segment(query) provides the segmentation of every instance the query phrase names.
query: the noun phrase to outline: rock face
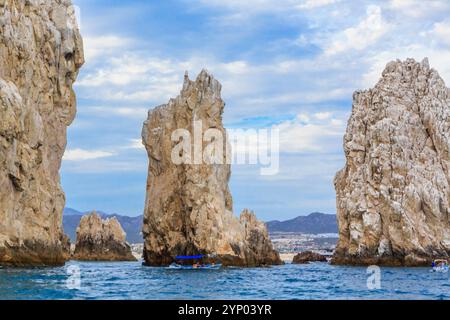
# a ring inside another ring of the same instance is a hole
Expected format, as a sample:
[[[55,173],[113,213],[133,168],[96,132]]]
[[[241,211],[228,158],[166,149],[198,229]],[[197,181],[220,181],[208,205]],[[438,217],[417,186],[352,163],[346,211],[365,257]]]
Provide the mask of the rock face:
[[[77,230],[77,239],[73,259],[85,261],[136,261],[136,259],[132,254],[131,247],[126,241],[126,235],[117,219],[113,218],[102,220],[100,216],[94,211],[92,214],[84,216],[80,221],[80,225]]]
[[[335,179],[339,230],[339,241],[333,260],[335,264],[367,264],[419,266],[429,264],[433,258],[448,258],[450,251],[450,141],[450,92],[436,70],[430,69],[427,58],[421,64],[409,59],[403,62],[397,61],[388,64],[381,79],[372,90],[355,93],[352,114],[348,124],[344,145],[347,162],[345,168],[338,173]]]
[[[195,162],[195,150],[199,146],[206,150],[208,143],[201,139],[208,129],[213,128],[225,138],[225,130],[222,123],[222,115],[225,105],[221,97],[221,84],[203,69],[195,81],[190,81],[187,75],[180,95],[175,99],[171,99],[168,104],[156,108],[149,112],[148,120],[144,124],[142,135],[149,157],[149,169],[143,231],[145,241],[144,250],[144,258],[147,265],[166,265],[172,263],[176,255],[215,254],[224,265],[249,266],[258,266],[282,263],[279,256],[273,249],[265,225],[257,221],[253,213],[245,211],[238,220],[232,213],[232,198],[229,190],[230,166],[226,161],[226,142],[222,142],[223,154],[214,165],[203,161]],[[200,134],[200,143],[188,148],[191,152],[185,150],[184,156],[189,155],[194,163],[175,164],[172,160],[172,150],[179,140],[171,141],[172,133],[179,129],[185,129],[192,138]],[[195,133],[194,123],[201,123],[200,132]],[[204,139],[210,142],[214,140]]]
[[[63,154],[66,146],[66,129],[72,122],[76,113],[75,96],[72,86],[77,76],[78,70],[84,62],[82,44],[71,2],[67,0],[0,0],[0,265],[22,266],[31,265],[58,265],[64,263],[65,249],[67,245],[61,225],[65,196],[60,185],[59,171]]]
[[[310,262],[327,262],[327,260],[325,256],[309,251],[305,251],[294,256],[292,263],[295,264],[306,264]]]

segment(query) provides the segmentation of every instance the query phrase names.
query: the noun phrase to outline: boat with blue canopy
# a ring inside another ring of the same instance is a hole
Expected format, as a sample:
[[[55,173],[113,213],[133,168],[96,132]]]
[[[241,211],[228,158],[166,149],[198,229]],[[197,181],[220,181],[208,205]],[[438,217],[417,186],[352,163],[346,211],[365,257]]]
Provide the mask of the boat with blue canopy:
[[[444,272],[444,273],[449,271],[449,265],[448,260],[444,259],[433,260],[432,267],[434,272]]]
[[[211,263],[203,263],[203,259],[209,257],[206,255],[193,255],[191,256],[177,256],[173,259],[177,262],[172,263],[169,267],[169,269],[193,270],[216,270],[221,268],[222,266],[221,264]]]

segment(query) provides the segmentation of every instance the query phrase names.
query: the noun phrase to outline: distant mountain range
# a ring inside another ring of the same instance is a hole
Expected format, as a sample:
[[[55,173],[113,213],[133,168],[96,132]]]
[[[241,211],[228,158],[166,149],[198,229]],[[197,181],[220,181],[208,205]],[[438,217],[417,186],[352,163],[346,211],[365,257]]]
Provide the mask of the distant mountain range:
[[[141,233],[143,221],[143,216],[132,217],[116,214],[108,214],[101,211],[96,212],[104,219],[109,218],[116,217],[122,226],[127,235],[127,241],[130,243],[142,243],[143,241],[142,233]],[[71,208],[65,208],[63,216],[63,225],[65,233],[70,237],[72,243],[75,243],[76,239],[76,230],[83,215],[90,213],[89,211],[84,213]]]
[[[307,216],[302,216],[286,221],[273,221],[267,222],[267,225],[269,232],[288,232],[313,234],[338,233],[338,229],[335,215],[319,213],[313,213]],[[127,235],[127,241],[130,243],[142,243],[143,239],[141,231],[143,222],[143,216],[132,217],[116,214],[108,214],[101,211],[96,211],[103,219],[107,218],[116,217],[122,226]],[[73,244],[76,240],[76,231],[82,216],[90,212],[84,213],[71,208],[67,208],[64,210],[63,221],[64,232],[70,237]]]
[[[289,232],[300,233],[315,234],[334,233],[338,233],[338,228],[337,224],[336,215],[332,214],[327,214],[315,212],[307,216],[300,216],[296,218],[290,220],[284,221],[273,221],[267,222],[267,225],[269,232]]]

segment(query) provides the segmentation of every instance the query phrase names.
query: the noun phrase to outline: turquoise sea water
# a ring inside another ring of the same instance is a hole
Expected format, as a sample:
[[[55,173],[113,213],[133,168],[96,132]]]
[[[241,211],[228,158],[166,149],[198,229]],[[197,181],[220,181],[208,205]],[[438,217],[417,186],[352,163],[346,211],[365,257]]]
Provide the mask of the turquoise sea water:
[[[0,299],[162,299],[166,300],[175,299],[313,299],[450,299],[450,277],[448,273],[433,273],[427,268],[381,268],[380,281],[381,289],[369,290],[367,286],[367,269],[360,267],[344,267],[332,266],[325,263],[315,263],[307,265],[287,265],[268,268],[251,269],[231,268],[216,270],[187,271],[145,267],[140,262],[122,263],[97,263],[69,262],[65,267],[34,269],[0,269]],[[76,277],[78,269],[80,277]],[[73,280],[80,279],[79,283]]]

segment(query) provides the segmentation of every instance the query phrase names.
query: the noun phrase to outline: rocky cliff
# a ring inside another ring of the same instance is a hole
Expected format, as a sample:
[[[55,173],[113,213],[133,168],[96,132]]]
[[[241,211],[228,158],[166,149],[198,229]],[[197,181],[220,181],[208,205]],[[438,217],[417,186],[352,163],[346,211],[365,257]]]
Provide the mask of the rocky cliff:
[[[293,259],[292,263],[295,264],[307,264],[311,262],[327,262],[327,258],[324,256],[320,254],[310,251],[305,251],[300,253],[299,253],[293,257]]]
[[[75,96],[72,86],[77,76],[78,70],[84,62],[82,44],[71,2],[67,0],[0,0],[0,265],[48,265],[63,264],[67,245],[61,226],[65,197],[60,185],[59,171],[63,154],[66,146],[66,129],[72,122],[76,113]]]
[[[113,218],[113,217],[117,218],[117,219],[124,230],[127,236],[127,240],[130,244],[134,244],[143,243],[142,231],[143,217],[142,215],[134,217],[124,215],[116,214],[109,214],[101,211],[97,211],[97,215],[98,213],[102,219]],[[63,215],[63,225],[64,231],[72,242],[76,242],[76,230],[78,227],[82,217],[89,212],[83,213],[69,208],[65,208]]]
[[[370,264],[415,266],[429,264],[433,258],[447,258],[450,253],[450,139],[450,92],[436,70],[430,68],[426,58],[421,64],[409,59],[403,62],[395,61],[388,64],[378,84],[371,90],[355,93],[352,113],[344,140],[344,147],[347,162],[345,168],[338,173],[335,179],[339,232],[340,237],[332,263],[341,264]]]
[[[218,142],[226,136],[222,121],[222,116],[225,104],[221,98],[221,84],[203,69],[195,81],[190,81],[187,75],[180,95],[175,99],[171,99],[168,104],[156,108],[149,112],[148,120],[144,124],[142,135],[149,157],[149,167],[143,231],[145,241],[144,256],[147,265],[169,265],[177,255],[212,254],[225,265],[256,266],[281,263],[278,255],[273,249],[264,225],[256,220],[255,215],[245,211],[239,220],[232,214],[232,198],[229,190],[230,166],[227,162],[226,138],[218,149],[224,151],[215,153],[215,161],[202,161],[211,158],[200,156],[200,160],[196,155],[199,149],[206,150],[210,142]],[[172,134],[178,129],[184,129],[186,134],[183,138],[172,141]],[[172,151],[187,160],[180,164],[174,164]],[[180,142],[188,142],[188,148],[177,149],[176,145]],[[208,137],[209,128],[214,128],[216,133],[215,137]],[[194,122],[202,127],[196,132]],[[199,138],[200,143],[193,143]]]
[[[73,259],[85,261],[134,261],[136,260],[132,254],[130,245],[126,241],[126,235],[117,219],[113,218],[104,220],[94,211],[92,214],[83,216],[77,229],[77,239]]]

